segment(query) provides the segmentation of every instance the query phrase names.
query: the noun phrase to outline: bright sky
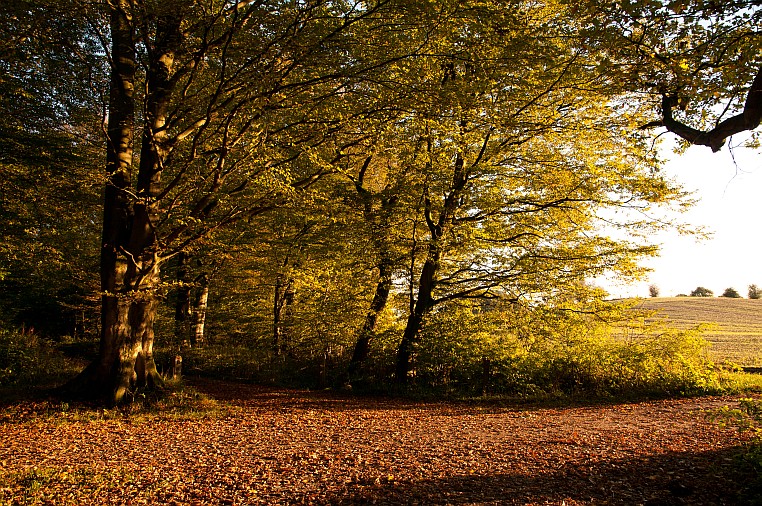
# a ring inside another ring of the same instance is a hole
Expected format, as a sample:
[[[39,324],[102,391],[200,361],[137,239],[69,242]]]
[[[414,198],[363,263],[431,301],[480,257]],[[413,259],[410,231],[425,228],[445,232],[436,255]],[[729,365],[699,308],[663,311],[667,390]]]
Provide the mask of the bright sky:
[[[762,288],[762,160],[761,151],[737,147],[730,150],[727,144],[720,153],[712,153],[708,147],[692,146],[682,155],[673,154],[666,142],[664,147],[669,159],[665,168],[666,173],[675,178],[688,190],[695,191],[696,206],[682,216],[689,224],[705,226],[714,236],[698,243],[694,237],[681,236],[676,233],[665,234],[656,238],[663,248],[660,257],[649,260],[644,264],[653,269],[646,281],[630,286],[614,285],[598,282],[614,297],[648,297],[650,284],[658,285],[661,296],[674,296],[678,294],[688,294],[698,286],[709,288],[718,296],[728,287],[734,288],[746,298],[749,284],[756,284]]]

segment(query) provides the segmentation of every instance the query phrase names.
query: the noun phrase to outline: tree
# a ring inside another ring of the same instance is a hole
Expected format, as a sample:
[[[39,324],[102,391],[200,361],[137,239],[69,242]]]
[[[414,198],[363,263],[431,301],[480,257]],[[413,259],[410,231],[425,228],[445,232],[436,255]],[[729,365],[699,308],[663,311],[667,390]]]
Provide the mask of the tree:
[[[0,304],[3,323],[31,327],[44,336],[80,335],[95,330],[97,309],[92,294],[95,290],[92,274],[97,265],[97,247],[99,182],[93,175],[96,160],[100,158],[100,94],[104,86],[102,68],[90,52],[94,42],[87,25],[66,15],[71,5],[67,2],[4,2],[0,8],[0,134]]]
[[[650,284],[652,285],[649,285],[649,296],[653,298],[659,297],[660,291],[658,286],[654,284]]]
[[[756,284],[752,284],[748,286],[748,298],[751,299],[758,299],[762,298],[762,291],[758,288]]]
[[[612,84],[628,92],[653,94],[657,118],[642,125],[644,129],[663,127],[688,144],[704,145],[718,152],[730,136],[743,132],[751,132],[750,140],[753,145],[757,136],[753,131],[758,127],[762,118],[762,63],[758,28],[762,21],[762,11],[755,0],[744,0],[720,3],[688,0],[677,2],[582,3],[578,5],[592,38],[600,45],[610,47],[606,62],[616,67],[617,82]]]
[[[331,144],[332,129],[341,124],[334,114],[346,88],[367,68],[378,68],[377,55],[388,61],[397,58],[399,50],[381,46],[376,54],[365,53],[366,60],[353,59],[348,33],[361,37],[361,23],[374,23],[386,4],[356,6],[333,2],[295,3],[164,2],[160,4],[122,0],[110,3],[102,14],[108,20],[110,77],[107,136],[106,184],[101,254],[102,326],[100,356],[69,386],[73,391],[106,396],[117,403],[142,386],[150,387],[162,383],[153,359],[154,321],[160,293],[162,264],[221,229],[255,216],[286,201],[293,192],[308,187],[334,168],[329,162],[342,158],[342,147]]]
[[[398,350],[397,378],[406,380],[422,326],[432,314],[496,299],[540,301],[577,287],[587,277],[613,270],[628,278],[640,275],[637,258],[655,253],[646,237],[656,223],[645,218],[661,205],[681,204],[684,194],[659,175],[659,163],[639,125],[653,123],[653,97],[662,101],[661,123],[677,132],[670,115],[689,95],[705,111],[745,90],[744,128],[753,128],[756,99],[747,90],[755,75],[745,63],[758,62],[757,13],[747,1],[702,19],[711,7],[699,1],[676,4],[591,2],[535,4],[396,0],[374,2],[294,1],[251,2],[113,0],[109,2],[9,3],[3,25],[12,43],[2,43],[3,56],[20,47],[32,55],[0,81],[4,112],[20,112],[27,124],[9,138],[40,140],[56,154],[95,138],[100,118],[106,118],[105,160],[100,258],[101,333],[99,357],[70,386],[73,391],[120,402],[141,387],[161,384],[153,358],[154,326],[165,292],[175,286],[178,340],[189,334],[192,289],[199,291],[196,327],[201,329],[204,294],[230,308],[231,320],[256,319],[274,353],[287,342],[305,343],[305,356],[344,346],[353,332],[357,364],[366,356],[389,298],[405,286],[409,304],[399,313],[406,322]],[[214,281],[233,285],[227,250],[246,250],[247,281],[239,292],[262,280],[268,318],[244,314],[258,303],[226,304],[226,293],[205,292],[207,266],[226,273]],[[613,239],[602,233],[604,224],[633,233],[626,240]],[[72,39],[57,49],[50,34],[69,33]],[[178,267],[177,283],[166,283],[167,266]],[[11,225],[13,249],[20,245],[17,221]],[[39,20],[52,24],[45,37],[38,37]],[[328,245],[341,237],[341,259]],[[5,132],[14,133],[7,114],[0,121]],[[53,213],[47,212],[41,229],[45,235]],[[41,96],[15,104],[9,97]],[[105,82],[104,107],[96,107]],[[42,61],[47,72],[29,72]],[[68,167],[81,161],[61,157]],[[676,109],[673,120],[687,120]],[[744,63],[727,62],[728,54]]]
[[[731,287],[725,289],[721,297],[732,298],[739,298],[741,297],[737,290]]]
[[[397,156],[416,176],[420,194],[419,229],[415,229],[412,244],[417,244],[410,272],[410,310],[397,354],[396,378],[405,383],[425,319],[435,310],[441,312],[463,300],[551,297],[589,276],[608,270],[635,274],[634,258],[654,252],[648,246],[612,240],[595,232],[597,216],[604,209],[656,206],[680,198],[680,192],[655,174],[642,139],[626,133],[631,117],[600,102],[607,90],[597,87],[600,76],[594,65],[588,65],[569,41],[566,14],[559,5],[558,16],[535,17],[530,7],[526,15],[533,25],[517,27],[516,13],[482,6],[486,13],[475,9],[460,14],[460,22],[474,29],[441,36],[450,53],[413,74],[426,80],[428,107],[413,108],[418,113],[403,125],[410,144],[402,144]],[[556,64],[531,79],[516,75],[519,69],[552,61]],[[489,29],[479,24],[478,19],[493,19]],[[622,230],[635,226],[634,222],[623,222]]]
[[[713,297],[714,294],[713,291],[707,288],[699,286],[690,293],[691,298],[692,297]]]

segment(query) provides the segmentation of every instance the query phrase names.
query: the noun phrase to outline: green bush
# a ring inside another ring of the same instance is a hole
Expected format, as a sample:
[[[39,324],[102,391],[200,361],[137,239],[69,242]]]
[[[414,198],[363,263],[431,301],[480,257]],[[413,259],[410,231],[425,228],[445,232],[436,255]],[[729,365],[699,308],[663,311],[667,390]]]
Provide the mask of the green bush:
[[[724,426],[730,425],[738,428],[741,432],[750,434],[750,438],[746,443],[738,463],[739,474],[745,474],[749,477],[745,481],[746,489],[742,491],[742,500],[744,504],[762,504],[762,400],[742,397],[739,401],[739,408],[732,408],[726,406],[714,414],[714,419]]]
[[[708,344],[701,336],[701,329],[677,330],[648,324],[632,329],[625,335],[620,327],[596,323],[596,319],[569,312],[535,309],[524,313],[485,315],[466,310],[435,314],[427,322],[415,351],[414,384],[419,388],[466,395],[485,393],[500,395],[529,397],[586,396],[643,396],[688,395],[723,391],[721,373],[708,358],[706,351]]]
[[[726,288],[721,296],[723,297],[730,298],[741,298],[741,296],[737,290],[731,287],[727,288]]]
[[[690,296],[695,297],[713,297],[714,294],[713,291],[707,288],[700,286],[699,286],[690,293]]]

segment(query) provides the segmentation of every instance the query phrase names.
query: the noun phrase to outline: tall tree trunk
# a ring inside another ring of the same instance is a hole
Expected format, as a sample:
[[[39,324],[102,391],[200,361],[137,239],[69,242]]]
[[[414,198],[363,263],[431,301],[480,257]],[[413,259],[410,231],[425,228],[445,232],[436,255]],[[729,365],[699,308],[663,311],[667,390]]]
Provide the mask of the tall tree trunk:
[[[392,256],[389,246],[391,239],[389,235],[391,215],[398,201],[397,195],[387,196],[376,194],[364,187],[365,176],[372,160],[370,155],[364,162],[355,181],[355,187],[363,205],[363,215],[366,222],[371,225],[373,233],[372,239],[378,254],[378,262],[379,280],[369,309],[357,336],[356,342],[347,372],[347,378],[351,382],[357,378],[362,365],[366,361],[370,351],[371,342],[374,336],[379,314],[383,311],[387,304],[392,284],[393,266]],[[376,209],[373,204],[375,200],[380,200],[380,208]]]
[[[106,172],[109,178],[104,195],[104,218],[101,255],[102,319],[99,357],[67,387],[76,393],[107,398],[113,404],[128,398],[138,386],[156,386],[162,383],[153,359],[154,325],[157,305],[157,290],[160,280],[160,253],[155,229],[158,216],[161,173],[166,152],[166,117],[172,89],[171,72],[175,49],[179,44],[180,18],[173,16],[157,18],[155,39],[142,41],[150,47],[147,74],[147,88],[136,196],[131,196],[132,141],[134,130],[136,49],[135,23],[132,16],[133,1],[119,0],[111,6],[112,67],[111,72]]]
[[[439,245],[435,242],[430,245],[429,257],[425,263],[418,284],[418,293],[414,308],[410,314],[397,351],[395,378],[398,384],[406,384],[411,367],[412,348],[418,338],[425,315],[434,307],[433,292],[435,285],[435,279],[438,268],[439,255]]]
[[[205,340],[205,324],[208,304],[209,288],[209,283],[207,274],[200,277],[200,285],[193,313],[193,326],[191,332],[191,346],[196,347],[202,347]]]
[[[469,170],[465,167],[463,157],[459,153],[455,159],[452,184],[448,193],[445,197],[437,220],[432,219],[432,203],[428,195],[428,189],[424,193],[424,215],[430,235],[427,258],[422,269],[418,284],[417,298],[409,316],[402,339],[398,347],[395,379],[398,384],[406,384],[411,367],[412,348],[418,338],[424,318],[436,304],[433,295],[442,254],[443,240],[450,226],[456,211],[460,204],[460,195],[468,182]]]
[[[272,346],[273,358],[276,359],[282,355],[287,344],[287,337],[285,329],[285,322],[288,318],[291,305],[293,302],[294,294],[292,285],[293,283],[292,279],[288,279],[282,274],[278,274],[275,287],[273,301],[273,327]]]
[[[122,0],[113,8],[110,19],[112,63],[110,81],[109,110],[107,130],[107,148],[106,171],[108,179],[104,193],[104,210],[100,260],[101,300],[101,321],[99,357],[64,388],[77,395],[92,396],[102,396],[115,387],[120,346],[128,341],[131,330],[128,316],[130,303],[124,296],[127,261],[122,252],[128,240],[132,216],[132,203],[127,191],[130,187],[133,160],[134,96],[136,61],[132,22],[128,9],[128,1]]]

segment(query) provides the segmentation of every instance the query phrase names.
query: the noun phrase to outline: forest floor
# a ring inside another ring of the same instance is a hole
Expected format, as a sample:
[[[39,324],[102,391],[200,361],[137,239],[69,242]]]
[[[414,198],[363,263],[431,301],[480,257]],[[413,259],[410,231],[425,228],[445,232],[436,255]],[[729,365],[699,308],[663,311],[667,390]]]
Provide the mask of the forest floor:
[[[566,407],[502,406],[491,403],[419,402],[267,388],[197,379],[192,384],[223,407],[210,415],[156,413],[138,416],[117,415],[104,409],[102,417],[86,415],[64,405],[52,410],[42,402],[13,402],[0,406],[0,504],[567,504],[648,504],[652,505],[737,504],[744,477],[737,475],[737,456],[744,439],[735,428],[723,428],[708,415],[723,406],[737,404],[734,397],[711,397]]]

